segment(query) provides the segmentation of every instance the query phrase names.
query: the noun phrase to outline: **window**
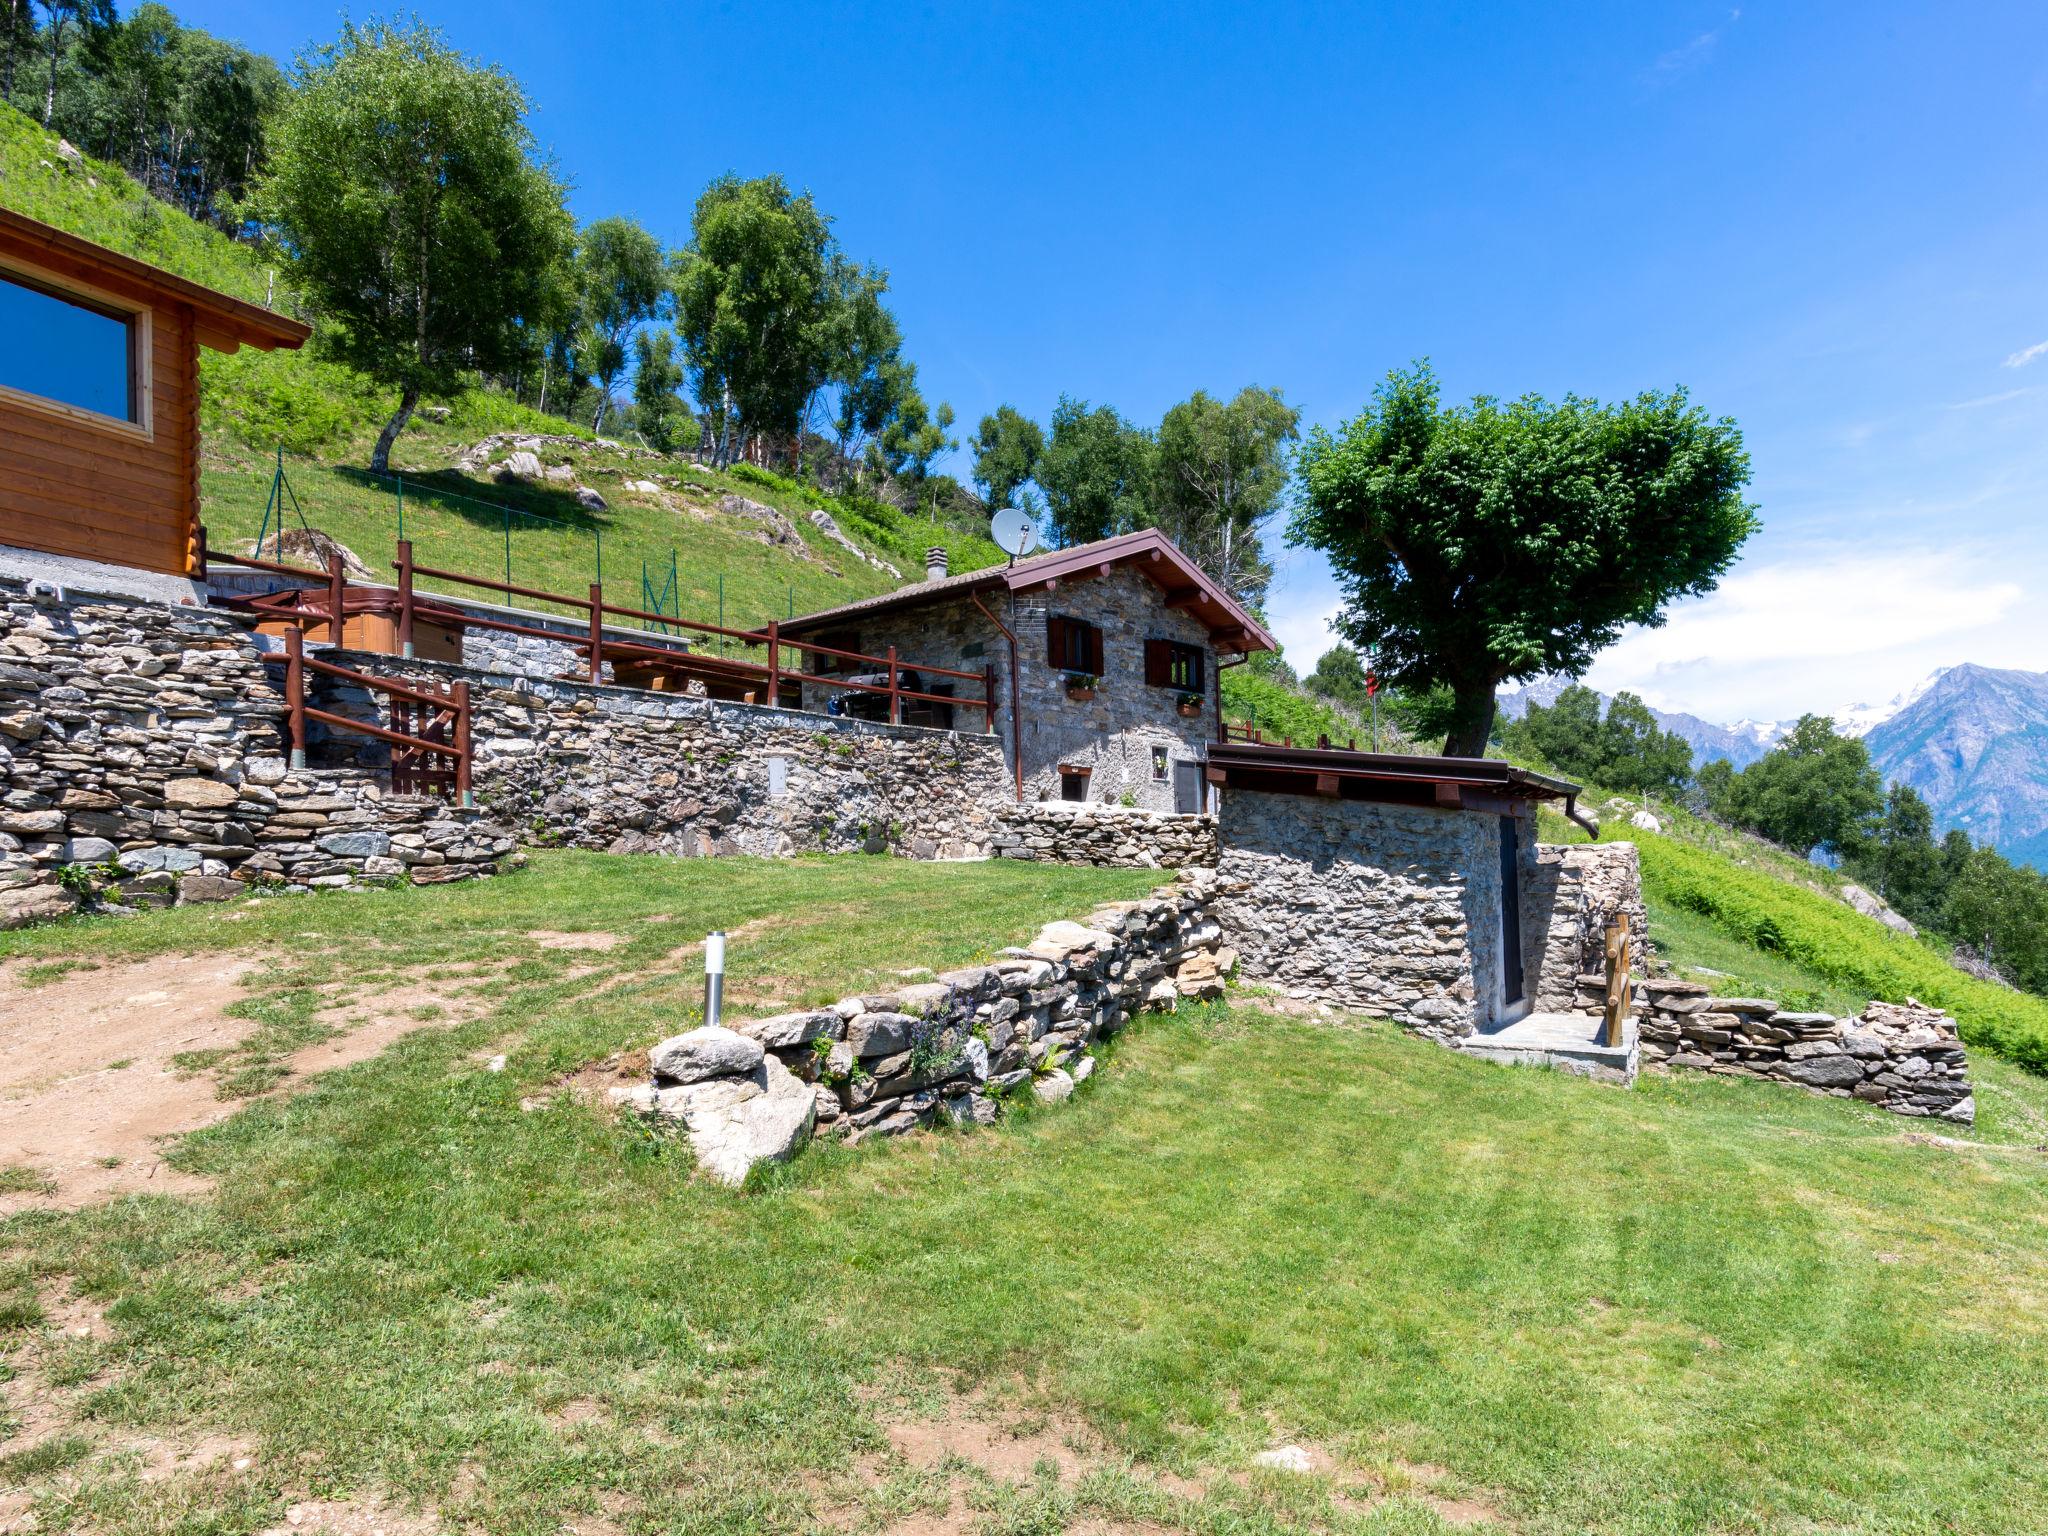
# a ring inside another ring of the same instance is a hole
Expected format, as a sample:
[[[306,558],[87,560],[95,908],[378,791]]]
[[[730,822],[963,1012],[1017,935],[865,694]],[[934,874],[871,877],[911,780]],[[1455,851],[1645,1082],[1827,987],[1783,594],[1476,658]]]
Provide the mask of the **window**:
[[[1168,776],[1168,749],[1163,746],[1152,746],[1151,751],[1151,779],[1156,782],[1164,782]]]
[[[1148,686],[1174,689],[1184,693],[1201,694],[1205,686],[1205,650],[1199,646],[1155,638],[1147,640],[1145,649],[1146,679]]]
[[[1061,799],[1065,801],[1082,802],[1088,799],[1088,787],[1091,769],[1062,766],[1060,770]]]
[[[1049,664],[1057,670],[1100,677],[1103,670],[1103,632],[1096,626],[1075,618],[1048,614],[1047,621]]]
[[[813,675],[833,675],[863,671],[864,664],[847,660],[843,657],[812,652]],[[816,644],[827,649],[858,653],[860,649],[860,634],[853,630],[827,632],[817,637]]]
[[[0,350],[0,386],[123,422],[139,422],[135,384],[137,319],[132,315],[48,290],[12,273],[0,272],[0,335],[9,343]]]

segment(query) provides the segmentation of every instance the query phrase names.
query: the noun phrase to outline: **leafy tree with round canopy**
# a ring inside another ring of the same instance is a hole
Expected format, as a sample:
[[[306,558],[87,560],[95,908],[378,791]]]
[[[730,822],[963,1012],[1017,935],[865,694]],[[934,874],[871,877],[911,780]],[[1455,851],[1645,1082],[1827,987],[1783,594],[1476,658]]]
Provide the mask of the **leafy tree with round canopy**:
[[[1298,438],[1299,410],[1286,404],[1278,390],[1249,385],[1225,402],[1199,390],[1166,413],[1157,432],[1151,480],[1151,519],[1239,601],[1260,609],[1274,571],[1262,548],[1261,530],[1280,508],[1291,482],[1289,447]]]
[[[524,93],[501,69],[471,64],[427,27],[345,23],[339,42],[299,58],[299,86],[284,103],[270,137],[268,172],[253,191],[247,210],[282,251],[294,282],[317,308],[320,350],[400,392],[399,406],[377,438],[370,468],[386,471],[392,445],[424,392],[452,392],[465,370],[501,371],[521,357],[523,320],[538,313],[574,234],[560,185],[535,155]]]
[[[1325,651],[1302,683],[1306,690],[1330,699],[1356,712],[1363,712],[1370,708],[1371,698],[1367,691],[1368,679],[1362,659],[1354,648],[1340,642]]]
[[[668,299],[664,257],[659,242],[635,221],[620,216],[596,220],[584,230],[575,262],[579,303],[586,339],[581,349],[586,371],[596,385],[598,397],[591,430],[600,431],[615,389],[626,370],[628,338],[641,326],[655,318]]]
[[[1112,406],[1093,407],[1063,394],[1052,415],[1050,437],[1038,462],[1035,477],[1047,500],[1047,530],[1053,542],[1064,546],[1094,541],[1152,524],[1148,497],[1153,464],[1153,442],[1150,434],[1124,420]]]
[[[638,428],[650,446],[663,453],[676,451],[695,424],[688,407],[678,392],[684,381],[684,371],[675,356],[675,337],[668,330],[642,330],[633,336],[636,358],[634,374],[634,414]]]
[[[1671,598],[1710,592],[1758,524],[1754,507],[1742,499],[1750,465],[1734,422],[1711,419],[1680,390],[1608,405],[1570,395],[1555,405],[1533,395],[1506,403],[1484,396],[1463,407],[1445,406],[1427,363],[1390,374],[1367,409],[1335,434],[1316,428],[1298,456],[1305,494],[1290,523],[1290,540],[1326,553],[1348,603],[1336,626],[1352,642],[1374,653],[1390,682],[1415,695],[1444,684],[1453,692],[1454,713],[1443,751],[1477,757],[1487,745],[1499,683],[1555,671],[1578,675],[1630,625],[1659,626]]]
[[[972,476],[990,510],[1014,505],[1018,491],[1032,480],[1045,447],[1045,436],[1040,426],[1007,403],[981,419],[970,443],[976,453]]]
[[[1883,783],[1862,741],[1838,735],[1830,718],[1810,714],[1802,717],[1789,735],[1763,757],[1737,774],[1724,759],[1707,764],[1698,778],[1710,809],[1717,815],[1801,853],[1817,849],[1853,859],[1864,851],[1886,806]]]

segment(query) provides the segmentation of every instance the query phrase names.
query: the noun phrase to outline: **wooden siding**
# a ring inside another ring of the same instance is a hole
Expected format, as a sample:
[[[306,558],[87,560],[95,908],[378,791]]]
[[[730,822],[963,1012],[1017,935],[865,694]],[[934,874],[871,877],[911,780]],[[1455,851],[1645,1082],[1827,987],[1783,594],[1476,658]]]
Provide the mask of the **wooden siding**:
[[[136,314],[139,422],[130,423],[0,390],[0,544],[181,575],[196,567],[199,532],[198,348],[203,345],[297,346],[305,327],[174,278],[0,210],[0,269]]]

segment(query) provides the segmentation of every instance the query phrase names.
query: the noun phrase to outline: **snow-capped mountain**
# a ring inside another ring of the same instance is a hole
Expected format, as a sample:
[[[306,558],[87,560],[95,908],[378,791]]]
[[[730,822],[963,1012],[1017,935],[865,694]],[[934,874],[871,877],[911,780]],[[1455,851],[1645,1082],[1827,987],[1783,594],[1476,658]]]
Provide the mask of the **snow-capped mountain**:
[[[1927,694],[1952,668],[1938,668],[1914,685],[1881,705],[1854,704],[1834,716],[1837,730],[1840,734],[1858,738],[1866,737],[1877,727],[1892,719]]]

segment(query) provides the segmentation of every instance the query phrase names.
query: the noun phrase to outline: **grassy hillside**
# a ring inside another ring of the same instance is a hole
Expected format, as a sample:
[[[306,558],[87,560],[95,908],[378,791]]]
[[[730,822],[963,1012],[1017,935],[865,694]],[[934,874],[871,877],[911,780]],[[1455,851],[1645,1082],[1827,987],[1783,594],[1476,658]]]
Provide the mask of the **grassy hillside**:
[[[218,1180],[217,1197],[18,1217],[0,1230],[0,1343],[36,1423],[0,1449],[0,1483],[49,1530],[246,1533],[300,1526],[286,1511],[308,1504],[339,1529],[756,1533],[925,1531],[1017,1536],[1147,1531],[1197,1536],[1752,1533],[2041,1532],[2047,1500],[2047,1162],[2019,1145],[1933,1146],[1892,1116],[1767,1085],[1678,1075],[1619,1090],[1476,1062],[1381,1026],[1314,1025],[1241,1005],[1140,1021],[1071,1104],[979,1132],[808,1153],[741,1198],[690,1177],[686,1157],[553,1090],[563,1074],[676,1029],[702,978],[680,937],[734,929],[734,991],[799,1002],[859,985],[860,966],[949,965],[1133,887],[1134,873],[872,860],[690,861],[541,853],[523,876],[467,887],[202,908],[0,936],[0,957],[119,966],[236,944],[262,959],[251,1017],[305,1020],[308,997],[411,1003],[456,986],[467,1003],[380,1057],[188,1139],[175,1162]],[[1253,1457],[1290,1441],[1313,1452],[1307,1476],[1265,1472]],[[567,922],[619,939],[610,950],[549,947]]]
[[[944,543],[956,570],[981,568],[1002,558],[993,544],[868,503],[844,503],[775,476],[718,474],[681,460],[626,453],[598,445],[550,450],[549,462],[574,462],[580,480],[606,497],[608,510],[588,513],[575,503],[574,486],[504,485],[453,468],[462,448],[493,432],[541,433],[588,440],[589,432],[482,389],[445,401],[446,420],[418,417],[395,448],[392,466],[404,483],[405,530],[422,562],[491,578],[510,570],[514,583],[580,595],[600,570],[612,601],[641,605],[643,562],[664,588],[673,557],[677,577],[668,608],[699,621],[717,621],[722,587],[726,622],[741,627],[887,590],[897,579],[852,556],[813,527],[806,513],[822,506],[861,547],[911,577],[922,570],[925,546]],[[366,474],[371,441],[396,404],[396,395],[308,351],[202,356],[203,506],[212,544],[227,550],[251,541],[262,526],[278,448],[306,523],[341,540],[379,572],[387,568],[399,530],[399,483]],[[155,200],[117,169],[90,160],[73,169],[57,153],[55,138],[13,109],[0,105],[0,198],[7,206],[242,298],[296,312],[298,305],[256,253]],[[803,542],[793,546],[762,543],[758,522],[717,510],[727,493],[788,513]],[[625,479],[678,481],[661,496],[624,492]]]

